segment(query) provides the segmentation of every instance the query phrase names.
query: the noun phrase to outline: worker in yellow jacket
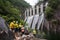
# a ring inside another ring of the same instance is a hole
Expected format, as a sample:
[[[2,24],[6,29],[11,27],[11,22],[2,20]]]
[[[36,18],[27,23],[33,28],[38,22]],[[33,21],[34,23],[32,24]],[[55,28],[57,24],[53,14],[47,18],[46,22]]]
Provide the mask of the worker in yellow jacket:
[[[22,26],[20,22],[19,27],[19,32],[21,32],[21,28],[23,27],[23,24]]]
[[[37,30],[33,29],[33,35],[36,36],[36,31]]]
[[[13,21],[14,22],[11,22],[9,27],[13,32],[14,28],[14,25],[15,21]]]
[[[14,24],[15,32],[18,32],[19,29],[18,26],[19,28],[18,24],[19,23],[16,23]]]

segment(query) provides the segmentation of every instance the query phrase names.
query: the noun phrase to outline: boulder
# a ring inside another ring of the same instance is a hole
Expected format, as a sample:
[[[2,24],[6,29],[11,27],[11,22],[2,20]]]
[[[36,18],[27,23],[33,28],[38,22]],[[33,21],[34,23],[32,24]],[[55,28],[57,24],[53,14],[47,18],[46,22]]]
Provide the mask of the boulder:
[[[5,21],[1,16],[0,19],[0,31],[8,31],[8,27],[6,26]]]
[[[14,33],[10,31],[8,26],[7,25],[5,21],[1,16],[0,19],[0,40],[14,40]]]

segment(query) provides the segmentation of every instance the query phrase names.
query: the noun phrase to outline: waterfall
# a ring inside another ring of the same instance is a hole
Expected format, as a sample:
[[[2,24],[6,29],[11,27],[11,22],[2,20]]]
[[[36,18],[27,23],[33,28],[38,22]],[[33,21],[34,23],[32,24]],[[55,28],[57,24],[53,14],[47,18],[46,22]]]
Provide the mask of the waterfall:
[[[39,29],[44,18],[44,13],[42,13],[42,14],[39,18],[37,29]]]
[[[25,17],[26,19],[25,20],[27,20],[26,22],[28,23],[28,27],[30,27],[30,28],[35,29],[35,28],[38,29],[38,31],[41,25],[42,24],[44,23],[43,21],[44,21],[44,11],[43,11],[43,3],[41,3],[39,6],[32,8],[27,9],[25,13]],[[43,25],[42,25],[41,30],[43,28]],[[27,16],[26,14],[28,14]],[[28,10],[30,10],[28,11]],[[29,12],[30,11],[30,12]],[[27,12],[27,13],[26,13]]]
[[[33,16],[31,16],[26,19],[27,21],[25,22],[29,25],[27,26],[30,27],[32,22]]]
[[[29,27],[31,26],[31,22],[32,24],[32,29],[35,29],[36,26],[35,25],[37,24],[37,29],[39,30],[40,27],[42,22],[43,22],[44,18],[44,13],[43,13],[39,16],[40,15],[29,16],[29,17],[25,19],[27,24],[28,24],[28,28]],[[34,20],[33,18],[34,16]],[[32,21],[33,19],[33,23]],[[36,23],[38,22],[38,24]]]
[[[38,20],[39,16],[40,15],[35,15],[33,20],[32,29],[35,29],[35,26]]]

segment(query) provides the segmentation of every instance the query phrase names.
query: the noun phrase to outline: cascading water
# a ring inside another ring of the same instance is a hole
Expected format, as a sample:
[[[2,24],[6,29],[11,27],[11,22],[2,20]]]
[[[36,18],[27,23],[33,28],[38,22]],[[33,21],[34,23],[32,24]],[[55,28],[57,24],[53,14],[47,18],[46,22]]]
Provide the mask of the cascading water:
[[[44,18],[44,14],[43,12],[39,19],[37,29],[39,29]]]
[[[38,15],[30,16],[27,18],[25,20],[28,25],[28,27],[30,27],[32,22],[32,29],[35,29],[36,26],[35,26],[38,21],[37,27],[38,31],[40,27],[42,22],[43,22],[44,18],[44,14],[43,12],[40,16]],[[33,18],[34,16],[34,20]],[[32,21],[33,19],[33,23]]]
[[[30,27],[32,22],[33,16],[29,16],[31,17],[28,17],[26,22],[28,25],[28,27]]]
[[[27,13],[24,14],[27,14],[28,13],[28,14],[31,14],[31,15],[25,15],[25,17],[27,17],[27,21],[26,21],[28,24],[29,27],[31,26],[32,29],[35,29],[35,28],[39,30],[40,27],[42,23],[43,24],[43,21],[44,21],[44,13],[43,13],[43,3],[40,4],[40,6],[34,7],[35,8],[29,9],[30,10],[30,13],[29,12],[28,10]],[[39,15],[41,13],[41,15]],[[41,27],[42,29],[43,27]],[[39,10],[39,9],[41,9]],[[41,11],[39,12],[39,11]],[[32,16],[34,16],[32,17]],[[27,16],[28,16],[28,17]],[[42,26],[43,26],[43,25]]]
[[[34,19],[33,18],[33,16],[31,16],[25,19],[28,20],[25,22],[29,25],[27,26],[30,27],[32,22],[32,30],[33,28],[34,30],[36,26],[35,26],[37,22],[38,22],[37,27],[38,31],[44,18],[44,13],[43,13],[39,16],[40,15],[36,15],[35,14]],[[32,19],[33,20],[33,24],[32,21]],[[40,21],[38,21],[38,20],[39,20]]]
[[[35,29],[35,26],[38,20],[39,16],[40,15],[35,15],[33,20],[32,29]]]

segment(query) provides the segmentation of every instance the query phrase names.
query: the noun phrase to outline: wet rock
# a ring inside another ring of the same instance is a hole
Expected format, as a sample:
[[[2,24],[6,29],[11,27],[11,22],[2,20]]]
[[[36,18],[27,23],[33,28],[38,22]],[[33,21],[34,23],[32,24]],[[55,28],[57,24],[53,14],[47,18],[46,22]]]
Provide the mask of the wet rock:
[[[5,21],[1,16],[0,18],[0,40],[14,40],[14,36],[13,32],[10,31],[8,26],[7,26]]]
[[[4,30],[1,34],[0,32],[0,40],[9,40],[9,36]]]
[[[10,30],[8,31],[9,37],[10,40],[14,40],[15,38],[15,34],[11,31]]]
[[[0,19],[0,31],[3,30],[4,31],[8,31],[8,27],[6,26],[5,21],[1,16]]]
[[[27,40],[33,40],[34,37],[33,34],[28,34],[30,35],[22,35],[22,39]]]

